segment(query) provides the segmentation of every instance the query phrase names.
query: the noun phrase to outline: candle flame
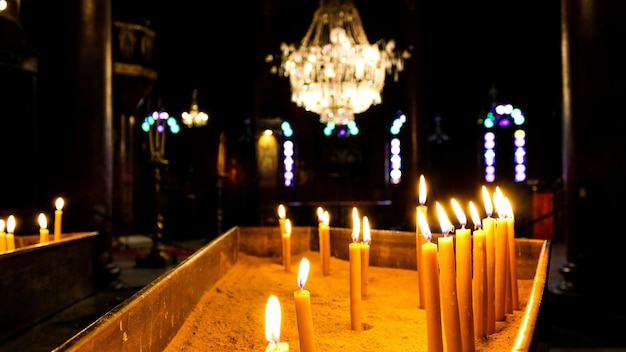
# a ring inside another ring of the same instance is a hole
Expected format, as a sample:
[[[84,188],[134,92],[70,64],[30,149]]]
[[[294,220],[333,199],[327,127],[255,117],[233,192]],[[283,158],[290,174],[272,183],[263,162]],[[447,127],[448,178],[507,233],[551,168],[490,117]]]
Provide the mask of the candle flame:
[[[427,195],[425,178],[423,174],[421,174],[419,180],[419,186],[418,201],[420,205],[424,205],[425,204]]]
[[[16,221],[14,216],[12,215],[11,214],[8,218],[7,223],[7,233],[14,233],[14,232],[16,225]]]
[[[56,211],[57,210],[62,210],[64,206],[64,201],[62,197],[58,197],[55,202]]]
[[[280,219],[285,219],[286,215],[286,210],[283,204],[280,204],[278,208],[278,215]]]
[[[425,215],[420,209],[417,213],[418,226],[419,226],[421,234],[423,235],[426,240],[426,241],[430,241],[432,239],[432,235]]]
[[[292,231],[292,227],[290,219],[286,219],[285,222],[285,235],[290,235]]]
[[[324,211],[321,218],[324,225],[328,226],[329,224],[330,219],[328,211]]]
[[[265,332],[266,338],[269,343],[280,343],[280,337],[281,319],[282,317],[280,303],[277,297],[272,294],[268,299],[266,304],[265,317]]]
[[[467,219],[465,214],[462,208],[456,200],[455,198],[452,198],[451,201],[453,209],[458,219],[461,226],[461,228],[466,228],[465,227],[467,223]]]
[[[436,204],[437,212],[441,228],[442,234],[447,235],[453,230],[454,230],[454,226],[451,223],[446,214],[444,209],[439,202],[436,202]]]
[[[472,221],[474,224],[474,229],[476,230],[481,229],[482,226],[480,218],[478,211],[476,207],[472,201],[470,201],[469,204],[470,211],[472,219]]]
[[[324,211],[322,207],[318,207],[317,210],[318,221],[322,221],[323,217]]]
[[[493,206],[492,204],[490,195],[486,187],[487,186],[482,185],[482,192],[483,200],[487,217],[491,217],[493,213]]]
[[[306,258],[302,258],[300,263],[297,281],[298,285],[299,288],[303,289],[307,281],[310,269],[310,261]]]
[[[360,220],[357,208],[353,206],[352,213],[353,227],[352,238],[353,242],[358,242],[360,231]]]
[[[506,208],[505,207],[504,196],[500,188],[496,186],[496,190],[493,195],[493,199],[495,207],[495,211],[497,212],[498,216],[498,218],[502,218],[501,219],[505,217]]]
[[[38,222],[40,226],[41,229],[46,229],[47,227],[47,221],[46,217],[44,213],[40,213],[38,217]]]
[[[505,213],[505,217],[513,219],[514,217],[514,215],[511,203],[508,197],[505,197],[504,199]]]
[[[5,221],[6,220],[0,219],[0,232],[4,232],[5,230],[6,225]]]
[[[371,238],[371,234],[369,221],[367,216],[364,216],[363,219],[363,243],[370,244]]]

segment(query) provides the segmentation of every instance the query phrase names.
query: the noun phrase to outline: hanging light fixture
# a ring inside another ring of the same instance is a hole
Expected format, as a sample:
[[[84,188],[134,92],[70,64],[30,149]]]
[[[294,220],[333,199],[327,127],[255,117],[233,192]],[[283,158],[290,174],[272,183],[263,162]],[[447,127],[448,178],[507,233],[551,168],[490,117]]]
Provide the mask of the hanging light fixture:
[[[209,119],[209,115],[204,112],[199,110],[197,100],[197,93],[199,92],[195,88],[192,93],[192,98],[190,112],[182,112],[182,119],[183,123],[189,127],[193,127],[195,126],[200,127],[206,125]]]
[[[291,100],[299,106],[319,115],[322,123],[346,124],[354,119],[354,115],[365,111],[371,106],[382,102],[381,94],[387,73],[392,74],[397,82],[398,72],[403,71],[403,60],[409,55],[396,52],[394,40],[369,43],[358,11],[351,0],[346,1],[336,0],[320,1],[320,6],[314,13],[313,20],[298,48],[293,45],[281,44],[281,62],[279,74],[289,78],[292,92]]]

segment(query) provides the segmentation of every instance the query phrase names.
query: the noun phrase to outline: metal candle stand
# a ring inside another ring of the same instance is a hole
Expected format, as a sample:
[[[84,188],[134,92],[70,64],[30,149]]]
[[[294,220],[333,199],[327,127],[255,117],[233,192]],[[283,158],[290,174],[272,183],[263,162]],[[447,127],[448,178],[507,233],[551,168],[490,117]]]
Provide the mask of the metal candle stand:
[[[150,252],[146,257],[137,257],[136,261],[137,267],[164,267],[173,262],[172,257],[164,251],[163,239],[164,217],[161,211],[161,183],[162,179],[161,175],[163,167],[169,163],[165,158],[165,145],[166,133],[168,129],[174,134],[179,132],[180,128],[175,118],[169,116],[168,112],[160,111],[156,111],[145,118],[142,124],[142,130],[148,134],[151,158],[151,163],[154,168],[154,186],[155,220],[154,227],[151,233],[152,241],[152,246]]]

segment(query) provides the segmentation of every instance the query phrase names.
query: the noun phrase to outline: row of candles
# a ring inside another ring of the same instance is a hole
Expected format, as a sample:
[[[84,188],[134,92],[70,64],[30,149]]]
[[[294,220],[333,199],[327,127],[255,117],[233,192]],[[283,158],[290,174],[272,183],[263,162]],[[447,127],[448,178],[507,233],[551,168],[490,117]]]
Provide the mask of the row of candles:
[[[426,185],[423,174],[419,182],[419,204],[416,208],[416,241],[419,294],[419,308],[425,309],[427,330],[428,351],[443,351],[445,337],[446,351],[475,351],[475,339],[485,337],[496,331],[496,321],[506,321],[506,315],[520,309],[517,283],[515,238],[513,211],[509,200],[497,186],[492,201],[486,186],[481,187],[487,216],[481,219],[473,202],[469,201],[469,208],[474,226],[473,232],[467,226],[467,218],[458,202],[453,198],[451,203],[461,228],[455,228],[450,221],[442,205],[436,201],[436,208],[442,232],[436,243],[432,241],[432,235],[427,218]],[[367,295],[367,289],[371,232],[367,215],[362,218],[363,235],[360,242],[361,222],[357,209],[353,207],[352,216],[353,224],[352,241],[349,245],[351,325],[352,330],[362,330],[360,315],[362,298]],[[301,299],[301,306],[306,306],[303,321],[298,317],[298,327],[302,351],[313,351],[313,330],[310,308],[310,295],[304,288],[300,271],[298,281],[299,289],[296,293],[296,306]],[[318,207],[320,260],[324,277],[329,275],[330,249],[328,212]],[[282,204],[278,208],[279,224],[282,240],[283,264],[286,272],[290,271],[290,250],[291,222],[286,216],[286,210]],[[283,351],[286,345],[280,345],[275,331],[273,339],[268,336],[268,351]],[[497,218],[493,217],[494,203],[498,214]]]
[[[6,221],[0,218],[0,254],[11,251],[16,250],[15,241],[15,231],[17,223],[16,219],[14,215],[9,215]],[[64,204],[64,198],[58,197],[55,202],[54,230],[53,237],[55,241],[60,240],[61,236],[62,217]],[[47,218],[44,213],[40,213],[38,217],[40,239],[39,242],[44,243],[49,241],[49,232]]]

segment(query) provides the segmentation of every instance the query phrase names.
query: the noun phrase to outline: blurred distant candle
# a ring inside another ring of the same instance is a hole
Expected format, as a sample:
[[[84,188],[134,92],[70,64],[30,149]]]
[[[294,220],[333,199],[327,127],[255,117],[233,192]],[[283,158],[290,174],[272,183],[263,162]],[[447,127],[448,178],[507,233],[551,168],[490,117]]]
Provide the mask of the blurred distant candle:
[[[55,206],[56,210],[55,209],[54,231],[54,239],[55,241],[60,239],[62,231],[62,216],[63,212],[64,202],[63,198],[59,197],[58,197],[55,202]]]
[[[482,228],[485,232],[486,263],[487,279],[487,334],[491,334],[495,332],[496,328],[496,315],[495,308],[496,304],[495,291],[495,236],[495,231],[496,219],[491,217],[493,213],[493,205],[491,201],[491,196],[485,186],[482,186],[482,195],[486,213],[486,217],[482,219]]]
[[[443,336],[445,338],[446,352],[462,352],[462,340],[460,322],[456,281],[456,271],[454,245],[453,237],[448,235],[454,228],[440,203],[436,201],[436,208],[443,236],[438,239],[440,278],[440,297],[443,325],[444,329]]]
[[[5,229],[6,225],[5,220],[1,219],[0,220],[0,253],[4,253],[7,249],[6,242],[6,234]]]
[[[310,268],[310,261],[306,258],[302,258],[300,263],[297,283],[299,288],[294,293],[295,306],[296,310],[297,323],[299,338],[300,351],[305,352],[313,352],[314,350],[312,313],[311,311],[310,292],[304,289],[304,287],[308,277]]]
[[[423,264],[425,289],[425,305],[427,338],[428,352],[443,352],[442,324],[440,302],[439,275],[437,245],[431,242],[432,236],[425,215],[422,211],[417,211],[418,222],[422,235],[426,238],[422,248],[423,260]]]
[[[280,333],[282,316],[280,303],[277,297],[272,294],[268,299],[265,311],[265,333],[268,344],[265,351],[268,352],[289,352],[289,345],[284,342],[280,342]]]
[[[508,231],[508,227],[507,220],[504,216],[504,198],[499,188],[497,188],[493,196],[495,208],[498,214],[496,221],[495,250],[495,315],[496,321],[504,321],[506,318],[505,303],[506,295],[507,279],[506,277],[509,270],[507,257],[508,249],[507,245]]]
[[[417,219],[417,213],[421,210],[426,218],[427,216],[427,206],[425,205],[427,193],[425,179],[424,175],[420,175],[418,187],[418,200],[419,204],[416,208],[416,246],[417,254],[416,258],[418,279],[419,301],[419,308],[423,309],[425,308],[424,287],[424,270],[422,270],[421,257],[422,259],[422,246],[425,242],[425,238],[421,232],[419,226],[419,222]]]
[[[47,221],[46,217],[44,213],[40,213],[38,217],[38,220],[40,228],[39,233],[40,231],[40,243],[44,243],[49,241],[49,231],[47,228]]]
[[[367,216],[363,216],[363,236],[361,251],[361,297],[367,297],[368,281],[369,261],[370,255],[370,251],[371,233],[369,221]]]
[[[15,244],[14,233],[16,226],[16,221],[14,216],[10,215],[7,220],[7,224],[6,245],[8,251],[15,250]]]
[[[328,211],[322,211],[322,212],[319,224],[319,239],[320,255],[320,259],[322,266],[322,272],[323,276],[328,276],[330,272],[330,254],[331,250],[330,245],[329,222],[329,215]]]
[[[457,284],[459,312],[463,351],[475,351],[475,346],[472,294],[472,261],[471,254],[472,242],[470,230],[465,228],[467,221],[465,214],[460,205],[453,197],[451,201],[454,211],[460,224],[461,228],[455,229],[456,251],[455,249],[456,257]]]
[[[284,268],[286,272],[290,272],[291,258],[291,241],[290,237],[291,237],[292,228],[290,219],[285,219],[285,231],[282,236],[283,252],[283,260]]]
[[[513,210],[509,199],[505,197],[506,216],[509,219],[508,224],[508,238],[507,242],[509,251],[509,256],[508,256],[510,263],[509,267],[511,280],[510,279],[511,286],[512,308],[514,310],[520,310],[519,299],[518,283],[517,278],[517,264],[516,257],[517,259],[516,246],[514,224],[515,223]]]
[[[360,230],[360,220],[357,209],[353,208],[352,214],[353,224],[352,241],[349,245],[350,277],[350,296],[351,318],[351,330],[362,330],[361,317],[361,302],[362,298],[361,287],[361,243],[358,242]]]
[[[475,228],[472,235],[473,244],[472,249],[473,274],[472,291],[474,322],[474,333],[476,338],[482,338],[487,336],[487,284],[486,261],[485,232],[481,227],[481,220],[475,205],[470,200],[470,211]]]

